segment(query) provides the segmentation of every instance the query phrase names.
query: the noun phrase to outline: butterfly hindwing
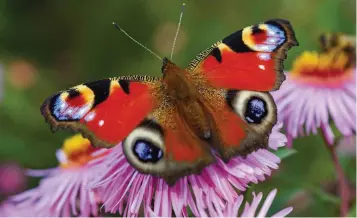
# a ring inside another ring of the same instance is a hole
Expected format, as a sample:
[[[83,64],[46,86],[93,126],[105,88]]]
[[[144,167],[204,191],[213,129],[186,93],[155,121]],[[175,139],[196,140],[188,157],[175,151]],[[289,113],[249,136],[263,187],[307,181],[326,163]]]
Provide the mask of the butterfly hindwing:
[[[212,135],[209,141],[210,145],[217,151],[222,159],[226,161],[235,156],[239,155],[244,156],[260,148],[266,148],[268,145],[268,139],[272,129],[276,122],[277,118],[276,106],[272,97],[268,92],[263,92],[228,89],[216,89],[207,87],[201,90],[201,100],[204,104],[208,114],[212,131]]]
[[[94,146],[107,147],[111,147],[117,144],[125,138],[155,107],[155,100],[152,93],[158,83],[158,79],[150,77],[118,77],[120,78],[106,79],[82,84],[61,92],[47,99],[43,104],[41,108],[42,113],[50,124],[53,131],[63,128],[68,128],[77,132],[81,132],[85,137],[89,138]]]
[[[244,90],[261,91],[268,91],[277,90],[285,79],[282,62],[286,57],[286,53],[289,48],[298,44],[295,38],[294,32],[289,22],[284,20],[277,19],[270,20],[260,24],[247,27],[232,34],[220,41],[216,43],[208,49],[202,52],[189,64],[188,71],[192,74],[202,74],[203,79],[207,80],[213,87]]]
[[[210,149],[209,144],[195,135],[182,118],[174,104],[169,101],[164,101],[165,103],[156,108],[142,123],[129,134],[123,142],[123,149],[128,161],[138,170],[143,173],[159,176],[164,179],[169,185],[173,185],[181,177],[194,173],[198,173],[206,166],[215,161]]]

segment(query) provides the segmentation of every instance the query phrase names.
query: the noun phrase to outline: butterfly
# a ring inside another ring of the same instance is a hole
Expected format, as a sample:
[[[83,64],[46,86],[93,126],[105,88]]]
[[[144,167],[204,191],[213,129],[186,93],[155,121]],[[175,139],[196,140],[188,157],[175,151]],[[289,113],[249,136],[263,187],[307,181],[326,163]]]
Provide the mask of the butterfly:
[[[287,20],[273,19],[237,31],[203,51],[183,70],[165,57],[161,70],[162,77],[138,76],[123,76],[84,83],[58,93],[46,99],[41,108],[41,112],[53,131],[69,128],[89,139],[94,146],[110,148],[117,145],[121,146],[129,163],[140,172],[163,178],[170,185],[174,185],[179,178],[187,175],[200,173],[203,168],[215,162],[218,157],[227,163],[233,157],[244,156],[258,149],[267,147],[269,135],[277,119],[277,110],[273,99],[269,92],[279,89],[285,78],[283,71],[283,61],[289,48],[298,45],[292,26]]]

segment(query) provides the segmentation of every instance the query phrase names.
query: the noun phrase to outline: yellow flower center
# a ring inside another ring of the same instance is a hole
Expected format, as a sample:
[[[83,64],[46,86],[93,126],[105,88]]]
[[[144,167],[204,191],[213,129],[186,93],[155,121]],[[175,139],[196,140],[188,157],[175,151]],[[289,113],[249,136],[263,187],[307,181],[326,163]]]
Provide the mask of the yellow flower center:
[[[348,54],[339,49],[331,49],[327,52],[322,53],[312,52],[305,52],[295,60],[292,70],[290,74],[292,79],[300,80],[306,82],[311,82],[323,84],[328,84],[332,83],[341,82],[352,78],[352,71],[348,70],[350,61],[350,58]]]
[[[77,134],[73,136],[66,139],[63,144],[62,149],[62,150],[65,155],[67,159],[67,163],[61,163],[61,167],[73,167],[82,166],[89,162],[91,160],[92,160],[99,157],[98,156],[94,157],[91,154],[99,149],[94,147],[93,147],[88,139],[84,138],[83,138],[81,134]]]

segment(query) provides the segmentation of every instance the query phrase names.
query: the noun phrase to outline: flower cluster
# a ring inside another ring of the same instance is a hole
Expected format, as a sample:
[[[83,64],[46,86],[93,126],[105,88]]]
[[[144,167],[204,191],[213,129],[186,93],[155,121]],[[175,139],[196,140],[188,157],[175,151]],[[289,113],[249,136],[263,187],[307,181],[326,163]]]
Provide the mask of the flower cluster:
[[[28,175],[33,176],[39,176],[44,177],[38,187],[12,197],[5,202],[0,209],[0,215],[9,216],[31,215],[36,216],[97,216],[100,203],[105,211],[111,213],[117,213],[127,216],[188,216],[190,211],[196,216],[236,216],[244,197],[235,190],[245,191],[249,183],[257,183],[264,180],[266,176],[271,174],[272,169],[277,169],[281,160],[267,149],[261,149],[249,154],[246,158],[238,157],[234,158],[227,164],[218,158],[218,162],[207,167],[201,174],[187,176],[181,179],[172,187],[168,186],[162,179],[149,175],[140,174],[127,161],[120,144],[112,149],[96,149],[92,147],[88,140],[76,135],[66,140],[62,149],[57,152],[57,157],[59,164],[57,168],[42,170],[29,170]],[[269,147],[275,150],[279,147],[285,145],[286,137],[279,132],[281,124],[274,127],[269,139]],[[242,216],[253,215],[262,198],[262,194],[258,194],[250,205],[246,203]],[[267,198],[259,214],[265,215],[276,193],[276,189]],[[292,208],[287,208],[278,213],[279,216],[288,214]]]
[[[201,217],[214,216],[245,217],[266,216],[276,194],[276,189],[270,192],[257,213],[257,209],[263,199],[263,194],[254,195],[251,203],[246,202],[243,209],[242,203],[244,198],[242,193],[246,191],[250,184],[264,181],[279,164],[281,160],[270,150],[276,150],[287,142],[291,145],[292,139],[313,132],[315,135],[320,127],[323,132],[326,140],[329,144],[334,144],[334,136],[331,129],[330,122],[330,116],[338,130],[345,136],[355,135],[356,125],[356,73],[355,62],[351,52],[347,48],[325,46],[322,53],[312,52],[305,52],[295,60],[291,72],[286,75],[287,79],[278,91],[273,92],[273,96],[277,104],[280,123],[275,125],[269,137],[269,148],[256,150],[245,157],[234,157],[227,164],[216,155],[217,161],[203,169],[202,173],[181,177],[174,186],[170,186],[161,178],[139,172],[128,162],[123,152],[121,143],[110,149],[102,149],[94,148],[89,141],[80,135],[76,135],[66,140],[60,150],[56,154],[59,164],[56,168],[39,170],[27,170],[27,175],[35,177],[43,177],[37,187],[11,197],[0,205],[0,216],[99,216],[101,212],[113,213],[133,217],[142,216],[149,217],[166,216],[186,217],[192,215]],[[287,215],[292,211],[292,207],[288,207],[272,216],[277,217],[282,217]],[[287,132],[288,140],[280,131],[283,125]]]
[[[181,179],[172,187],[168,186],[163,179],[156,178],[150,175],[141,174],[127,162],[121,146],[116,146],[107,156],[102,158],[102,165],[97,165],[104,174],[92,183],[92,187],[102,189],[99,193],[106,211],[111,213],[118,212],[127,216],[137,216],[142,202],[144,202],[144,212],[145,216],[150,216],[149,210],[153,210],[156,215],[163,216],[172,216],[172,209],[177,217],[187,215],[187,206],[195,216],[217,216],[223,211],[227,204],[233,204],[238,196],[236,190],[245,191],[249,183],[257,183],[264,180],[266,175],[270,175],[272,169],[277,169],[280,162],[279,158],[269,151],[265,149],[261,149],[250,154],[246,158],[238,157],[231,159],[228,165],[217,157],[218,162],[205,168],[201,174],[187,176]],[[285,144],[286,137],[278,131],[281,125],[274,126],[269,142],[270,147],[274,149]]]

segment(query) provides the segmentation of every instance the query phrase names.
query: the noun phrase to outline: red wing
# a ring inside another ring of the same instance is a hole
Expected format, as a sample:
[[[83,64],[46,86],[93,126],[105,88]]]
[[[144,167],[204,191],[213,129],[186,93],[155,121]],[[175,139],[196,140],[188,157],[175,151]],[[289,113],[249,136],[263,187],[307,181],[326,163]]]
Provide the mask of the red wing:
[[[77,132],[81,132],[85,137],[89,138],[94,146],[106,147],[110,147],[115,145],[123,140],[155,107],[155,100],[152,93],[158,83],[157,78],[144,77],[123,77],[111,79],[106,79],[79,85],[68,90],[60,92],[46,100],[41,107],[41,111],[47,122],[49,122],[53,131],[63,128],[68,128]]]
[[[196,136],[182,119],[178,113],[174,114],[171,114],[175,117],[171,118],[174,123],[174,128],[172,128],[173,123],[163,123],[162,125],[165,131],[165,138],[166,150],[169,155],[170,160],[174,162],[184,162],[193,163],[202,161],[207,162],[211,161],[212,157],[209,148],[206,143]]]
[[[273,99],[268,92],[262,92],[239,90],[231,90],[217,89],[210,87],[205,87],[200,90],[200,100],[205,107],[212,132],[209,142],[212,147],[217,151],[222,159],[226,161],[237,155],[245,156],[251,152],[260,148],[266,148],[268,145],[268,138],[271,131],[276,122],[276,107]]]
[[[209,144],[204,140],[198,137],[189,127],[186,122],[179,113],[176,105],[166,99],[167,95],[161,95],[158,99],[163,103],[157,108],[127,136],[123,142],[123,150],[128,161],[140,172],[162,177],[169,185],[173,185],[178,179],[189,174],[198,173],[206,166],[214,161]]]
[[[283,71],[283,61],[286,57],[287,50],[293,46],[298,45],[292,27],[288,21],[276,19],[267,21],[261,24],[250,26],[236,32],[225,38],[197,56],[197,58],[190,63],[188,70],[192,74],[196,73],[203,74],[203,78],[207,80],[213,87],[257,91],[270,91],[278,89],[285,78]]]
[[[167,168],[161,175],[167,182],[169,184],[174,184],[177,179],[183,176],[188,175],[194,173],[199,173],[205,167],[211,163],[214,162],[214,158],[211,152],[208,144],[200,139],[194,134],[190,131],[189,127],[185,125],[181,119],[179,118],[175,120],[176,124],[174,129],[170,128],[167,124],[163,124],[165,132],[164,136],[166,152],[165,159],[166,157],[166,164]]]
[[[229,159],[237,154],[243,155],[247,152],[241,147],[245,147],[242,145],[244,140],[248,134],[248,125],[239,117],[227,106],[211,112],[212,117],[214,121],[215,127],[215,132],[218,136],[218,138],[212,138],[212,145],[218,152],[223,160],[228,161]]]

